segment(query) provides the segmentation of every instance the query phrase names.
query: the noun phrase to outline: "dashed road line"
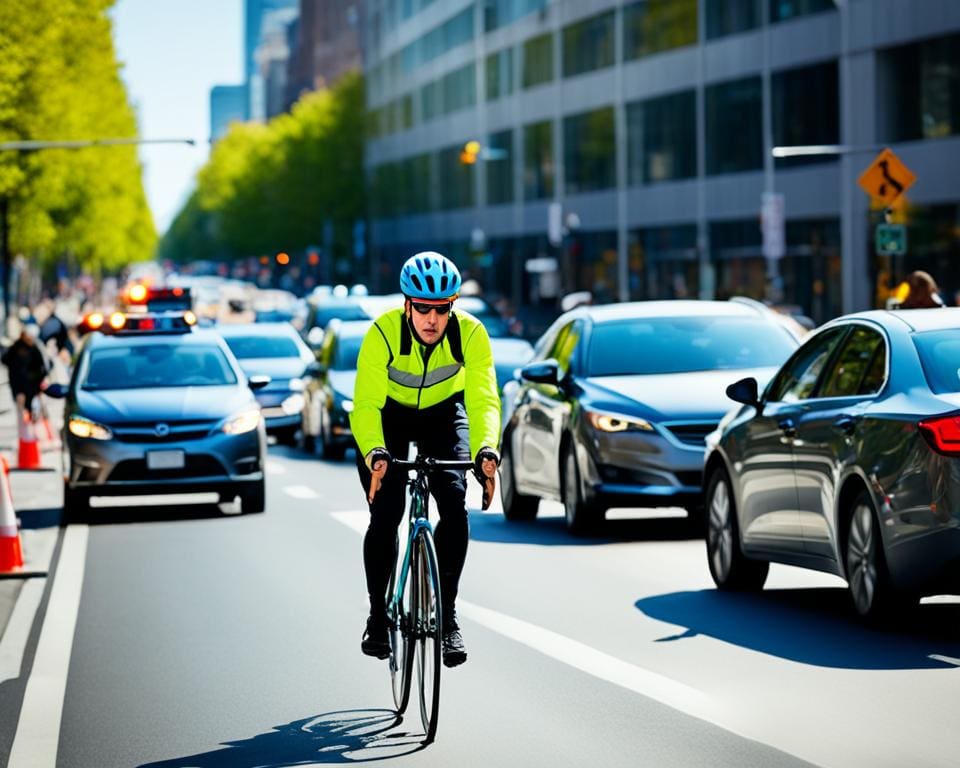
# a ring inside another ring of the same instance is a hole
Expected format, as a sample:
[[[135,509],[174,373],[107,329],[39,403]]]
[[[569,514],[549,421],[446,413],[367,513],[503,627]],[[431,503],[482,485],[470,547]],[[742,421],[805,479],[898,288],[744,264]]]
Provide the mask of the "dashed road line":
[[[314,499],[318,498],[318,494],[310,487],[303,485],[291,485],[289,486],[284,486],[282,490],[288,495],[294,498],[301,499]]]

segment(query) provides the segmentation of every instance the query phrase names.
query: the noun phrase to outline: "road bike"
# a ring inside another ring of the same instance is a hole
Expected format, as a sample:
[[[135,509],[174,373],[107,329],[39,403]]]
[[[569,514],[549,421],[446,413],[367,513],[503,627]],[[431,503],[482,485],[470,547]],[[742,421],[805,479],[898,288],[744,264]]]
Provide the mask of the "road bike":
[[[391,460],[391,469],[417,473],[406,480],[409,490],[409,529],[406,549],[392,573],[387,592],[387,609],[390,648],[389,665],[394,702],[399,716],[404,713],[409,701],[414,667],[416,667],[419,689],[420,712],[425,734],[425,743],[433,742],[436,734],[439,709],[441,657],[442,653],[442,617],[439,572],[432,527],[429,521],[429,473],[433,471],[472,469],[473,463],[469,461],[440,460],[419,456],[411,461]]]

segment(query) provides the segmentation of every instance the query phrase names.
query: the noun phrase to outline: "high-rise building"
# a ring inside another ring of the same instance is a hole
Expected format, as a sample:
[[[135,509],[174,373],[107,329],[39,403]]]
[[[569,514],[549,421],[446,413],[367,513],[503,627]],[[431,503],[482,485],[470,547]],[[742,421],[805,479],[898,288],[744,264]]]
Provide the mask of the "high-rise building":
[[[264,75],[257,60],[257,49],[261,45],[265,19],[275,11],[290,10],[296,12],[299,0],[245,0],[244,27],[244,77],[248,92],[247,118],[263,120],[266,113],[266,101]]]
[[[231,123],[237,121],[244,121],[246,117],[247,101],[246,87],[242,85],[217,85],[212,88],[210,94],[210,142],[215,142],[225,135]]]
[[[363,6],[360,0],[301,0],[297,42],[288,81],[288,104],[295,102],[302,93],[332,85],[345,72],[361,68],[361,32],[363,24]]]
[[[960,186],[960,2],[940,0],[367,0],[364,44],[368,107],[375,128],[365,156],[375,202],[370,244],[387,288],[407,255],[424,248],[446,251],[488,290],[524,303],[555,300],[555,294],[587,289],[598,300],[745,295],[791,304],[818,321],[883,302],[888,288],[911,269],[927,269],[951,295],[960,287]],[[890,218],[907,226],[906,255],[876,255],[873,232],[883,217],[856,182],[884,146],[889,146],[918,179]],[[827,145],[820,153],[775,159],[774,146]],[[767,237],[766,248],[759,215],[765,194]]]

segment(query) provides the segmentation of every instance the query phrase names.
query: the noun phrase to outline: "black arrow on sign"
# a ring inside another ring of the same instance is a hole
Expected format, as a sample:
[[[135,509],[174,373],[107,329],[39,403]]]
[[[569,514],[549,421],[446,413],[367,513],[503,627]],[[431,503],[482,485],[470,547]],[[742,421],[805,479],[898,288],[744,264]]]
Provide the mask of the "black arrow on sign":
[[[896,195],[903,193],[903,186],[895,179],[890,175],[888,167],[888,160],[879,161],[878,165],[882,171],[886,183],[881,183],[879,190],[879,195],[881,198],[886,197],[886,187],[888,182],[896,191]]]

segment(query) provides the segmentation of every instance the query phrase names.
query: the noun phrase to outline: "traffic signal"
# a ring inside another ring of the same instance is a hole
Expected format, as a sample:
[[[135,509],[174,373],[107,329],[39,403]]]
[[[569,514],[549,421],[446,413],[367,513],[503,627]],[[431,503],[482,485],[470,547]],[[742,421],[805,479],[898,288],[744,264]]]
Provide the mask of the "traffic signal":
[[[480,141],[472,140],[465,143],[460,155],[461,164],[472,165],[476,163],[481,150],[481,146]]]

